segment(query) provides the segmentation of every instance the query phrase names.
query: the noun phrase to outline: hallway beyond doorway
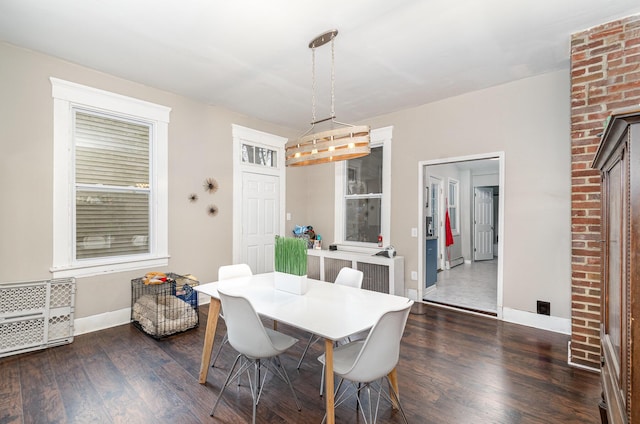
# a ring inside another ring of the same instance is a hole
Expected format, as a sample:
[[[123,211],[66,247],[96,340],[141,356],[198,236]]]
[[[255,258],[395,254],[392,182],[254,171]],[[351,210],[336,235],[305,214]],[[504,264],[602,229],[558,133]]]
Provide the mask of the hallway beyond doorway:
[[[436,289],[424,295],[423,300],[425,301],[495,316],[497,315],[497,257],[492,260],[465,263],[448,270],[439,271],[437,278]]]

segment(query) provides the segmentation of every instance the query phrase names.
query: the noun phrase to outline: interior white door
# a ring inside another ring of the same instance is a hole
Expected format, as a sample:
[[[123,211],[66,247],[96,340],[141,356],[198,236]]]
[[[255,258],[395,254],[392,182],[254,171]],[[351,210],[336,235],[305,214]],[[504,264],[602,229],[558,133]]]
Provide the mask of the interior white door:
[[[477,187],[474,190],[474,260],[488,260],[493,259],[493,241],[494,237],[493,216],[493,188]]]
[[[278,233],[280,195],[279,190],[280,184],[278,176],[244,172],[242,180],[242,256],[242,262],[247,263],[255,273],[273,272],[274,262],[274,251],[275,237]]]

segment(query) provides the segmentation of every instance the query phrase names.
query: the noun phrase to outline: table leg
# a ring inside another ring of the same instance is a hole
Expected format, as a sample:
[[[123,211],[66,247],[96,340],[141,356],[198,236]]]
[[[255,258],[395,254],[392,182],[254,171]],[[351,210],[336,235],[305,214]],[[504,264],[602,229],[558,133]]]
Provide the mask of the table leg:
[[[218,319],[221,307],[220,300],[212,297],[209,306],[208,316],[203,349],[202,353],[200,373],[199,374],[199,383],[205,385],[212,356],[215,335],[217,327]]]
[[[335,424],[334,403],[334,384],[333,361],[333,349],[334,341],[325,338],[325,391],[327,424]]]
[[[397,375],[397,371],[395,367],[388,375],[389,380],[399,399],[399,393]],[[390,396],[390,397],[392,401],[392,405],[393,409],[399,409],[399,406],[393,396]]]

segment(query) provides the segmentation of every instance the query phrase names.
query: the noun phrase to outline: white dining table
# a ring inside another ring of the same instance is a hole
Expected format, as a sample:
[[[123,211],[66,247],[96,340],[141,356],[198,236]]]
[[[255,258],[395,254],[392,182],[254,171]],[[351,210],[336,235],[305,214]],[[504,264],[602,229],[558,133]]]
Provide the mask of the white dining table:
[[[274,320],[274,324],[283,323],[307,331],[325,339],[325,394],[327,423],[331,424],[335,423],[334,410],[333,347],[335,342],[362,331],[369,330],[385,312],[407,306],[408,298],[309,279],[308,290],[303,296],[279,290],[274,287],[275,272],[256,275],[203,284],[194,287],[195,291],[211,296],[199,377],[199,382],[205,385],[210,364],[220,307],[218,286],[227,293],[246,297],[260,316]],[[389,374],[390,380],[397,392],[397,376],[395,369]]]

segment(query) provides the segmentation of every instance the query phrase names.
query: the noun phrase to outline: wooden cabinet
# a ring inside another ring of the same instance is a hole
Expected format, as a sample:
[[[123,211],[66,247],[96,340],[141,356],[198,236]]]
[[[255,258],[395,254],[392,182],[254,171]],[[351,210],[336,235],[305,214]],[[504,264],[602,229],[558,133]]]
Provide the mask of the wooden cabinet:
[[[611,115],[592,166],[602,172],[602,215],[601,229],[602,233],[601,308],[601,323],[600,327],[602,364],[601,373],[604,406],[608,423],[640,424],[640,225],[640,110],[626,111]]]

